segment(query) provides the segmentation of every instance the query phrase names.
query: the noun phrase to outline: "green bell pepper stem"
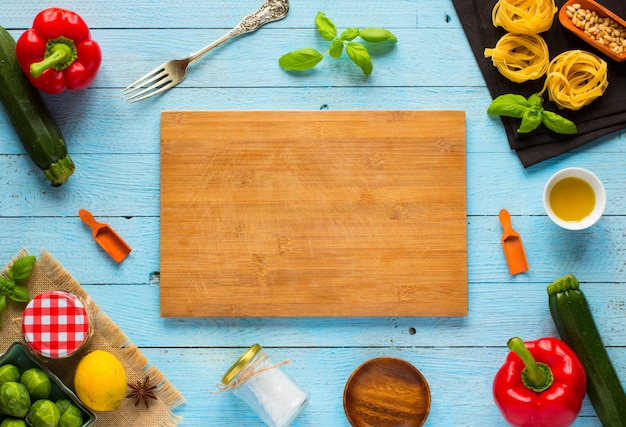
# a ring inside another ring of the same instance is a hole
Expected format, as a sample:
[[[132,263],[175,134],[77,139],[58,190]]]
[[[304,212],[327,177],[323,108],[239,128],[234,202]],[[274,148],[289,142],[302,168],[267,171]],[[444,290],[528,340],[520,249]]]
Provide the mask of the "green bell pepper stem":
[[[552,373],[548,365],[542,363],[538,363],[525,345],[521,338],[517,337],[512,337],[507,343],[508,348],[513,352],[518,355],[526,368],[522,372],[522,381],[525,387],[537,392],[541,392],[549,388],[552,384],[554,380]]]
[[[46,50],[43,60],[39,62],[30,65],[30,70],[32,77],[37,78],[41,76],[45,71],[51,68],[60,71],[70,66],[77,58],[77,51],[73,41],[65,37],[61,36],[59,38],[47,41]]]

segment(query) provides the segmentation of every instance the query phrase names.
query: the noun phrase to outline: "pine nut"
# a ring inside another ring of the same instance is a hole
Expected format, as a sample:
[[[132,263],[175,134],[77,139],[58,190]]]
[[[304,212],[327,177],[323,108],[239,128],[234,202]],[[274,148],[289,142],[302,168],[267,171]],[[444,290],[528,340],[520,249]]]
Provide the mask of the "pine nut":
[[[623,53],[626,49],[626,29],[616,21],[609,17],[601,17],[594,11],[582,8],[580,4],[577,3],[566,7],[566,15],[571,19],[573,24],[584,32],[587,36],[601,44],[607,46],[614,51],[618,53]]]

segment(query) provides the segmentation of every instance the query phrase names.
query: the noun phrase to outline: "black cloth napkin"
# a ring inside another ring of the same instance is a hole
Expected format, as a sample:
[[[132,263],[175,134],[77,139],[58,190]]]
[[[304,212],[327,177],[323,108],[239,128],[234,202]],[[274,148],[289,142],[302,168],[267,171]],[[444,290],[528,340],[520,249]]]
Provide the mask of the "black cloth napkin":
[[[581,49],[595,54],[607,61],[609,85],[604,95],[577,111],[560,109],[544,95],[544,108],[557,113],[571,120],[577,125],[577,135],[563,135],[552,132],[541,126],[530,134],[518,135],[516,131],[520,123],[518,119],[502,118],[510,147],[515,150],[524,167],[528,167],[571,150],[609,133],[626,128],[626,62],[619,63],[609,58],[560,25],[557,14],[550,30],[541,34],[548,46],[551,59],[562,52],[573,49]],[[452,0],[466,35],[493,99],[502,94],[513,93],[528,96],[541,90],[546,78],[520,84],[512,82],[500,74],[490,58],[484,58],[484,48],[493,48],[506,31],[502,27],[495,28],[492,23],[492,11],[497,0]],[[626,3],[622,0],[602,0],[598,2],[619,16],[626,17]],[[566,0],[556,0],[556,6],[560,9]]]

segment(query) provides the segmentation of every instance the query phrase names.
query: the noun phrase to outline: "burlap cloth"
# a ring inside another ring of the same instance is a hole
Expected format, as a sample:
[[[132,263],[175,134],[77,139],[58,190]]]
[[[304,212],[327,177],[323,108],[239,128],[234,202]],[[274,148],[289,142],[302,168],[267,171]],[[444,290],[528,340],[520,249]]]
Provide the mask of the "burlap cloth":
[[[105,350],[114,354],[119,358],[125,368],[129,383],[135,383],[149,375],[152,384],[159,385],[156,392],[158,400],[151,399],[148,410],[143,403],[135,407],[133,398],[124,398],[122,404],[117,410],[108,412],[96,412],[97,419],[94,426],[115,426],[168,427],[177,425],[181,418],[171,411],[184,402],[184,398],[155,366],[148,366],[148,360],[107,315],[97,305],[74,278],[46,251],[42,250],[30,276],[24,284],[32,297],[49,290],[63,290],[74,294],[80,298],[87,307],[92,327],[92,333],[86,345],[76,354],[66,359],[44,360],[45,364],[69,387],[73,390],[73,377],[76,365],[82,356],[95,349]],[[0,319],[2,323],[0,330],[0,353],[4,353],[14,341],[24,341],[21,332],[21,317],[26,304],[9,301]],[[14,259],[28,255],[27,250],[22,250]],[[11,263],[1,273],[6,274]]]

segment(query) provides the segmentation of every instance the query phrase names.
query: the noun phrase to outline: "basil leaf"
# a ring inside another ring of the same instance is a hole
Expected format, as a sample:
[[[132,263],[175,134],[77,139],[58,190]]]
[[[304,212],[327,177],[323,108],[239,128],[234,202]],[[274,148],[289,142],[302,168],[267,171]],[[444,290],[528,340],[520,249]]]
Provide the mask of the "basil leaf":
[[[293,51],[286,54],[279,58],[279,66],[285,70],[292,71],[302,71],[310,69],[314,67],[323,59],[325,55],[312,48],[305,48],[299,50]]]
[[[19,302],[29,302],[30,300],[30,296],[28,290],[24,287],[19,285],[15,285],[12,289],[7,292],[7,296],[14,301]]]
[[[542,108],[543,100],[543,98],[537,94],[533,94],[528,98],[528,101],[532,107]]]
[[[365,75],[368,76],[370,75],[373,69],[371,58],[368,51],[364,46],[357,42],[349,42],[346,46],[346,52],[350,58],[356,65],[360,67]]]
[[[376,43],[388,41],[397,42],[397,37],[389,31],[383,28],[366,28],[359,31],[359,36],[364,40],[369,42]]]
[[[5,295],[0,295],[0,314],[2,314],[7,304],[7,299]],[[2,326],[2,323],[0,323],[0,326]]]
[[[28,256],[17,259],[9,269],[9,278],[14,281],[17,282],[24,280],[29,277],[31,273],[36,260],[36,256]]]
[[[555,132],[563,134],[577,134],[577,129],[575,123],[553,112],[543,110],[542,114],[543,124],[549,129]]]
[[[354,40],[358,35],[359,37],[359,29],[357,28],[349,28],[345,30],[344,30],[340,36],[340,39],[346,41],[350,41]]]
[[[342,55],[343,51],[343,47],[344,45],[343,41],[339,39],[336,39],[332,41],[329,51],[330,56],[334,58],[338,58]]]
[[[537,111],[533,109],[527,109],[523,114],[521,123],[517,131],[519,133],[527,133],[531,132],[537,128],[542,122],[543,117],[541,112]]]
[[[2,276],[0,276],[0,295],[7,294],[5,293],[15,285],[13,281],[9,280]]]
[[[363,41],[376,43],[387,41],[397,42],[397,38],[389,31],[383,28],[368,28],[361,30],[355,27],[351,27],[344,30],[338,38],[337,33],[337,28],[332,20],[326,16],[324,12],[319,11],[315,18],[315,26],[320,35],[330,43],[328,51],[321,53],[311,47],[287,53],[278,59],[280,67],[288,71],[304,71],[314,67],[323,60],[324,56],[329,55],[333,58],[340,58],[345,50],[352,61],[359,66],[365,75],[369,76],[373,69],[372,59],[366,47],[362,43],[354,41],[357,37],[361,37]]]
[[[521,118],[526,110],[530,108],[530,104],[523,95],[509,94],[501,95],[494,99],[486,111],[490,114],[516,118]]]
[[[337,33],[336,27],[332,20],[326,16],[323,12],[318,12],[315,19],[315,24],[320,35],[325,39],[329,41],[336,37]]]

